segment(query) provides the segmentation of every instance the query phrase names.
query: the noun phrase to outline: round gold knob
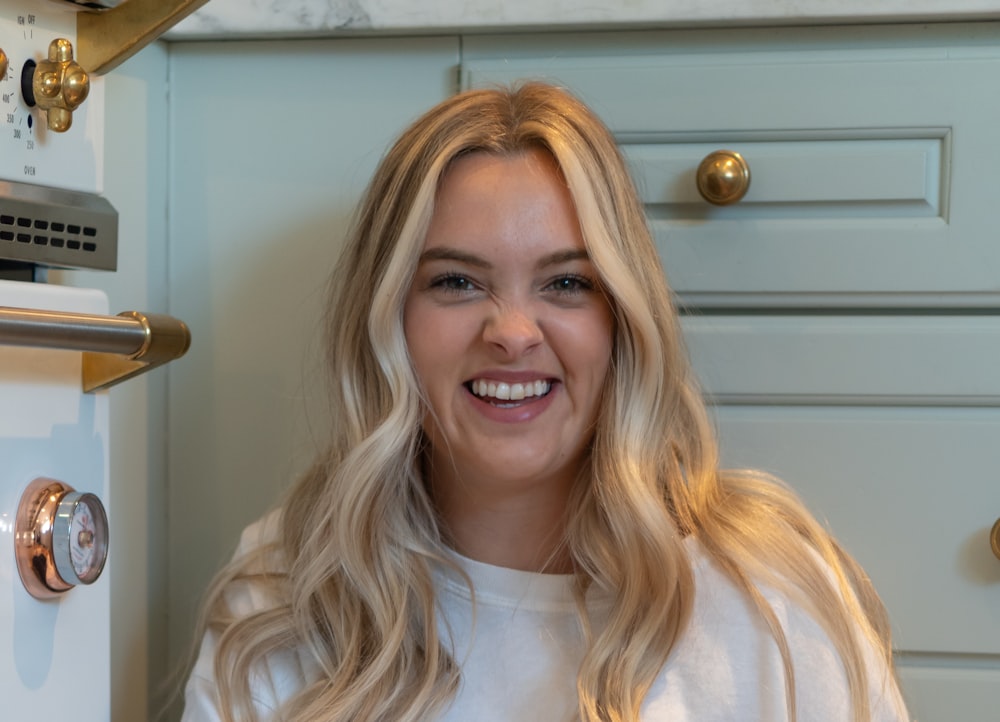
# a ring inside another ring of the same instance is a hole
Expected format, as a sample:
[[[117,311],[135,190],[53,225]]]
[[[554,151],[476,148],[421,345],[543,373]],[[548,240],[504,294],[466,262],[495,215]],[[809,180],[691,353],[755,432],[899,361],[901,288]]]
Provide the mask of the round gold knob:
[[[70,128],[72,121],[72,113],[87,97],[90,87],[89,77],[84,68],[74,61],[72,44],[68,40],[60,38],[51,42],[48,49],[48,59],[38,62],[33,74],[31,88],[35,103],[46,112],[48,129],[57,132],[64,132]]]
[[[1000,519],[998,519],[993,526],[990,535],[991,548],[994,554],[997,558],[1000,558]]]
[[[0,81],[2,81],[6,76],[8,69],[9,64],[8,57],[1,47],[0,49]]]
[[[735,203],[743,198],[750,186],[750,170],[748,164],[738,152],[726,150],[719,150],[711,153],[702,160],[697,170],[696,177],[697,187],[701,195],[706,201],[715,205],[727,205]]]

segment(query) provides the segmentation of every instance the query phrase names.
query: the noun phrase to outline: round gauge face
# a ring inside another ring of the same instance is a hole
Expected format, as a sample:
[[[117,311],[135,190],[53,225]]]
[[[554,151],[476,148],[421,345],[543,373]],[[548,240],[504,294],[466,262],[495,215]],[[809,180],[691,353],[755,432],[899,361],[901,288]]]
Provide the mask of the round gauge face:
[[[52,555],[59,577],[69,585],[93,583],[100,576],[108,554],[108,525],[106,513],[98,497],[92,493],[68,492],[60,499],[52,527]]]
[[[91,584],[101,575],[108,555],[108,519],[101,500],[94,494],[77,492],[64,482],[40,476],[32,481],[22,494],[15,523],[15,558],[19,574],[27,592],[37,599],[51,599],[71,589],[78,584]]]
[[[106,525],[103,521],[103,508],[99,511],[95,509],[95,497],[84,495],[75,506],[70,520],[69,551],[71,563],[78,578],[84,583],[90,583],[98,577],[103,568],[107,551],[107,535]]]

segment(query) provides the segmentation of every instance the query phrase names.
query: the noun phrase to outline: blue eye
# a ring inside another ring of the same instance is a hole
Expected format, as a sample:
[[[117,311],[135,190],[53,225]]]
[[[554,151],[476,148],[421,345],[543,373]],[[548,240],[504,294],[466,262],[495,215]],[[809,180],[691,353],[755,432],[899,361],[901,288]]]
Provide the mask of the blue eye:
[[[582,293],[591,291],[595,288],[595,284],[589,279],[583,276],[572,274],[567,274],[554,279],[548,284],[548,288],[561,294],[571,294]]]
[[[430,283],[431,288],[439,289],[450,292],[461,292],[470,291],[475,289],[475,284],[468,278],[460,274],[451,273],[447,273],[436,277]]]

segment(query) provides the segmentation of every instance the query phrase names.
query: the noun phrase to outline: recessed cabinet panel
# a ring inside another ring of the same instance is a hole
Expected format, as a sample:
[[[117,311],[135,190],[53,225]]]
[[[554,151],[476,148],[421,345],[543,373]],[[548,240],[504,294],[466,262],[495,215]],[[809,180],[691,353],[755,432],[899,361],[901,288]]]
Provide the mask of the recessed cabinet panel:
[[[1000,376],[997,372],[997,361],[1000,357],[1000,318],[995,316],[821,315],[692,315],[682,318],[689,354],[705,390],[721,403],[805,403],[986,406],[1000,404]]]
[[[717,408],[724,462],[727,466],[761,468],[774,472],[795,488],[869,573],[887,605],[893,623],[897,648],[907,652],[1000,655],[1000,560],[992,552],[988,533],[1000,514],[1000,409],[983,409],[727,406]]]
[[[1000,116],[1000,93],[995,92],[1000,70],[1000,41],[963,49],[954,32],[935,44],[933,34],[892,35],[883,48],[859,39],[864,33],[845,27],[822,33],[822,41],[810,48],[808,30],[776,32],[770,45],[748,30],[696,35],[696,41],[680,34],[617,36],[620,55],[609,55],[607,37],[575,50],[565,44],[545,53],[528,41],[507,53],[487,40],[468,49],[462,77],[467,87],[539,77],[565,85],[591,104],[612,128],[634,169],[670,280],[685,302],[705,307],[749,304],[767,295],[770,306],[796,306],[820,296],[825,305],[923,307],[942,304],[1000,307],[1000,248],[994,228],[995,183],[989,180],[1000,163],[995,119]],[[751,183],[745,198],[731,206],[717,207],[700,198],[693,179],[701,158],[716,149],[738,150],[750,167]]]
[[[718,217],[788,217],[795,212],[827,217],[943,217],[941,171],[947,167],[947,130],[927,128],[924,139],[889,138],[733,142],[728,149],[738,152],[752,164],[752,185],[737,207],[727,213],[717,212]],[[718,144],[626,142],[621,146],[636,176],[642,179],[640,191],[650,217],[660,220],[699,212],[686,205],[705,206],[696,186],[695,171],[703,158],[718,148]]]

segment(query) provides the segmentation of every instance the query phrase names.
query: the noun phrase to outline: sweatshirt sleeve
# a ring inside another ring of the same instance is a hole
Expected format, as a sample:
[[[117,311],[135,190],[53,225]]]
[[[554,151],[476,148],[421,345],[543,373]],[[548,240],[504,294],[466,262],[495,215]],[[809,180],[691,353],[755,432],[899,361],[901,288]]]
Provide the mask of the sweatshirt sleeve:
[[[723,572],[692,542],[690,550],[695,574],[695,599],[690,621],[679,638],[659,678],[654,683],[646,699],[642,722],[672,722],[676,720],[696,720],[700,722],[731,722],[738,719],[759,722],[787,722],[786,676],[778,644],[756,609]],[[785,634],[794,672],[796,718],[801,722],[853,722],[848,680],[844,664],[832,640],[816,620],[780,590],[758,586]],[[866,656],[868,704],[872,722],[909,722],[909,717],[895,680],[883,660],[871,648]]]
[[[201,640],[199,653],[184,689],[184,709],[181,722],[222,722],[214,665],[217,642],[217,634],[210,629]],[[281,667],[288,666],[288,660],[264,660],[259,671],[251,675],[252,705],[257,715],[257,722],[270,722],[281,698],[294,689],[296,679],[301,678],[301,666],[292,662],[297,672],[291,675],[287,669],[272,670],[276,661]],[[274,601],[270,595],[246,581],[236,581],[225,592],[227,602],[234,615],[242,617],[273,607]],[[278,517],[277,511],[272,513],[244,529],[234,559],[238,559],[274,539],[277,533]],[[274,672],[279,672],[277,676],[284,683],[276,687]]]

